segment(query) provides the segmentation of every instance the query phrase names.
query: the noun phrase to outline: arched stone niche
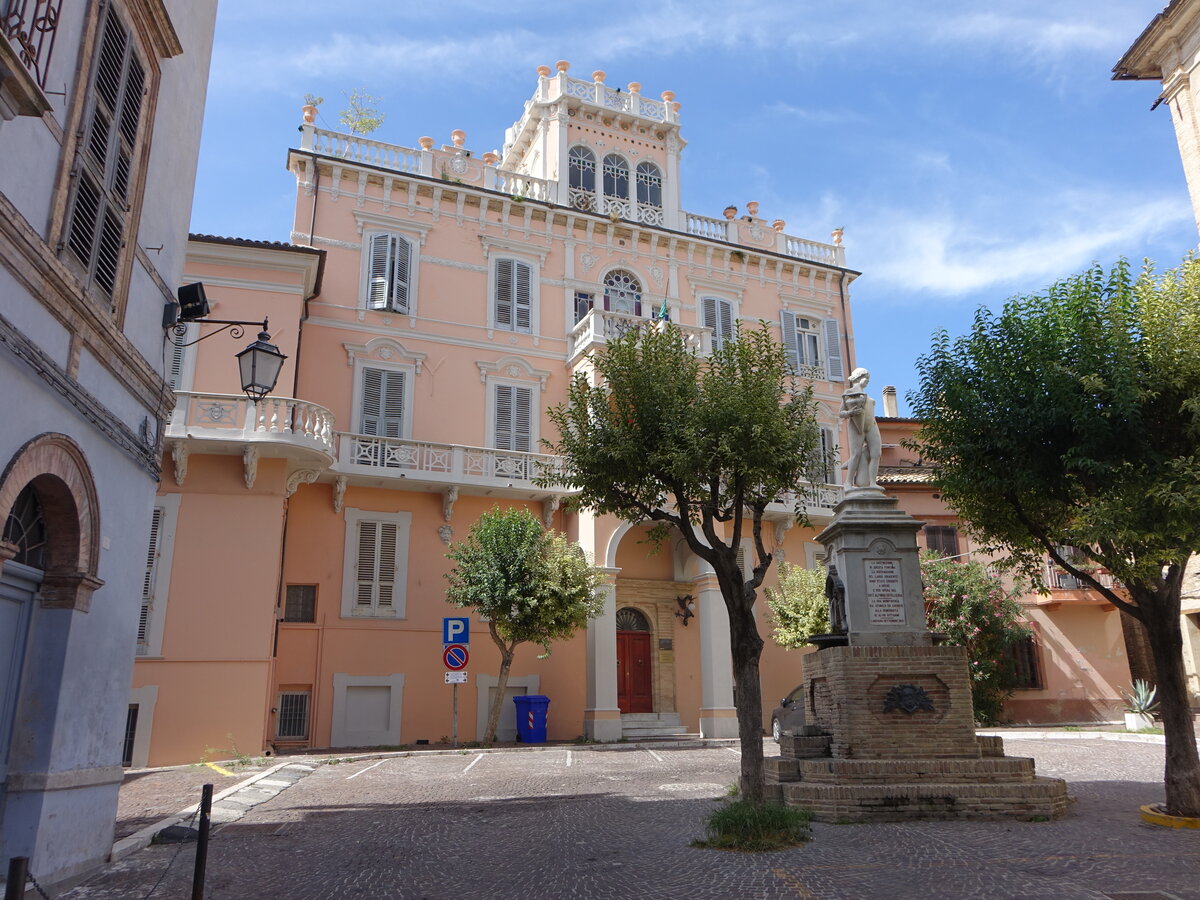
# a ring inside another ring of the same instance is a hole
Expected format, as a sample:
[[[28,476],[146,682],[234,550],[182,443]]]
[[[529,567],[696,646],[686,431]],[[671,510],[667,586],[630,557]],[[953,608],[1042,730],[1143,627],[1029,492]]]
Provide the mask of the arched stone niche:
[[[97,577],[100,533],[99,508],[93,477],[83,451],[69,436],[56,433],[45,433],[30,440],[13,456],[0,478],[0,517],[6,519],[22,490],[28,485],[32,486],[42,507],[47,531],[47,552],[45,572],[39,592],[42,607],[88,611],[92,593],[105,583]],[[15,553],[15,546],[0,544],[0,569]]]

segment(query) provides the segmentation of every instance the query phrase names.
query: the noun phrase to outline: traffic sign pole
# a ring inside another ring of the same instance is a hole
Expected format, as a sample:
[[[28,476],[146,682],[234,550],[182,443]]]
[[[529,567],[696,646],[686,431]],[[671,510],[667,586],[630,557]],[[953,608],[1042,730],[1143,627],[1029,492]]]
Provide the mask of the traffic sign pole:
[[[458,744],[458,683],[453,683],[452,720],[452,733],[453,747],[457,750]]]

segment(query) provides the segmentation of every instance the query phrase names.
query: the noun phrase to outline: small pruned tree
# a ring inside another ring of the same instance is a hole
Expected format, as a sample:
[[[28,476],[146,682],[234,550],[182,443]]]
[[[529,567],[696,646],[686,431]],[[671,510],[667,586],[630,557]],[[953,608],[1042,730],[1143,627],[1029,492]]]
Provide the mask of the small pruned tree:
[[[595,381],[583,372],[573,377],[567,403],[549,411],[561,437],[547,446],[564,460],[564,472],[553,479],[578,490],[577,505],[634,522],[654,522],[657,539],[664,540],[671,529],[676,529],[692,552],[713,568],[728,614],[741,752],[741,790],[748,799],[761,803],[764,794],[763,725],[759,661],[763,644],[753,613],[757,591],[774,558],[763,537],[763,520],[767,505],[819,478],[823,465],[811,389],[793,378],[783,347],[773,339],[768,326],[739,331],[703,360],[678,327],[662,322],[632,329],[593,355]],[[753,538],[754,565],[744,574],[737,561],[743,537]],[[798,498],[792,514],[803,520],[803,504]]]
[[[347,99],[348,107],[340,112],[339,120],[352,134],[365,136],[374,132],[383,124],[385,116],[377,107],[383,98],[368,94],[365,88],[355,88],[348,94],[344,94]]]
[[[496,693],[491,705],[483,742],[493,742],[509,675],[518,645],[528,642],[542,645],[541,659],[549,655],[553,641],[565,640],[603,609],[598,592],[604,575],[589,564],[581,549],[558,532],[544,530],[540,522],[525,508],[501,509],[497,507],[480,517],[465,540],[454,545],[446,555],[456,564],[448,574],[447,601],[454,606],[473,609],[488,621],[488,631],[502,655]]]
[[[1010,588],[978,562],[964,562],[928,553],[921,556],[921,568],[927,624],[931,631],[943,633],[947,644],[967,648],[975,720],[984,726],[998,723],[1003,705],[1014,689],[1014,673],[1009,652],[1013,644],[1031,634],[1017,599],[1021,587]],[[774,624],[773,640],[791,650],[805,646],[812,635],[829,632],[828,603],[824,593],[825,571],[781,563],[778,588],[767,588],[767,602]]]
[[[1181,267],[1158,276],[1149,265],[1136,277],[1123,260],[1107,273],[1097,265],[1040,293],[1010,299],[997,314],[981,308],[969,333],[953,340],[943,331],[936,334],[931,352],[918,361],[920,388],[909,397],[915,415],[925,421],[913,446],[936,467],[937,488],[986,548],[998,550],[1038,584],[1045,555],[1144,627],[1153,658],[1166,742],[1165,791],[1169,814],[1200,817],[1200,767],[1182,653],[1180,599],[1185,563],[1200,547],[1200,342],[1200,261],[1188,258]],[[1121,582],[1123,589],[1096,575],[1101,565]]]

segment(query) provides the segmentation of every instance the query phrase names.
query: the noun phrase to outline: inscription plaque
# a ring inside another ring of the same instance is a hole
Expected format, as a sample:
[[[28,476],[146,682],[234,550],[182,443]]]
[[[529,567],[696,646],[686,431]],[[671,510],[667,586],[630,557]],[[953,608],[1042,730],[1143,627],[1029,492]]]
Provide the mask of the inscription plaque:
[[[873,625],[905,625],[906,621],[900,559],[868,558],[864,560],[865,576],[865,584],[869,623]]]

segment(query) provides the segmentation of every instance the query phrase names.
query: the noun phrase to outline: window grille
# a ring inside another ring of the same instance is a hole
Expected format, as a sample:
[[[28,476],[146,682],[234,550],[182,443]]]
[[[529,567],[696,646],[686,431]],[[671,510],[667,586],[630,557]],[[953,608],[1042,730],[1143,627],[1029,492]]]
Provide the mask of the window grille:
[[[616,312],[630,313],[639,317],[642,313],[640,281],[632,274],[623,270],[613,270],[606,275],[604,281],[605,290],[604,297],[604,309]]]
[[[79,165],[65,245],[87,273],[88,282],[111,298],[115,288],[130,200],[132,171],[146,79],[144,67],[137,57],[132,37],[110,5],[105,11],[88,100],[90,106],[86,130],[78,158]]]
[[[604,193],[606,197],[625,199],[629,198],[629,170],[627,162],[620,156],[616,154],[610,154],[605,157],[603,165],[603,173]]]
[[[649,622],[643,612],[631,607],[625,607],[617,611],[616,617],[616,631],[636,631],[647,632],[651,631]]]
[[[1008,646],[1008,655],[1013,671],[1015,689],[1026,690],[1039,690],[1043,688],[1043,684],[1036,640],[1032,636],[1021,639]]]
[[[283,622],[315,622],[315,606],[317,591],[317,586],[312,584],[289,584],[286,588]]]
[[[122,767],[129,767],[133,766],[133,753],[137,727],[139,707],[137,704],[129,704],[123,742],[122,757]]]
[[[570,148],[568,155],[569,171],[569,188],[591,192],[595,192],[595,181],[596,165],[595,156],[589,148],[581,146],[575,146]]]
[[[587,292],[576,291],[574,294],[574,319],[575,323],[580,322],[592,310],[594,303],[594,295]]]
[[[639,204],[658,208],[662,208],[662,191],[663,181],[661,172],[655,163],[647,161],[638,162],[636,170],[637,200]]]
[[[280,740],[306,740],[308,736],[309,701],[310,691],[282,691],[279,696],[276,737]]]
[[[46,562],[47,532],[43,509],[33,485],[29,484],[22,489],[8,514],[3,531],[3,539],[17,547],[17,553],[13,561],[37,569],[44,569]]]

